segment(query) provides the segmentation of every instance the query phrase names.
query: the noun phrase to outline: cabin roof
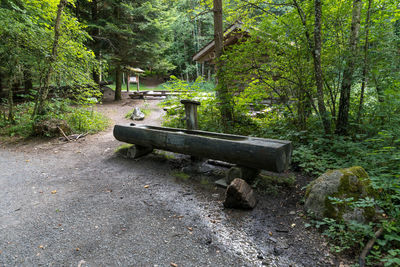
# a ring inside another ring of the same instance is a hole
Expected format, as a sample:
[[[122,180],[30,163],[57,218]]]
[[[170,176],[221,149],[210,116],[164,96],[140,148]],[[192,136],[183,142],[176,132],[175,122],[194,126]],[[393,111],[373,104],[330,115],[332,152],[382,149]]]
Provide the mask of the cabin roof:
[[[248,32],[242,28],[242,23],[239,21],[237,21],[227,29],[224,32],[224,47],[227,46],[237,43],[239,39],[240,39],[246,35],[248,35]],[[201,63],[204,62],[209,62],[213,64],[213,60],[215,59],[215,40],[213,40],[210,42],[198,51],[192,58],[193,61],[196,61]]]

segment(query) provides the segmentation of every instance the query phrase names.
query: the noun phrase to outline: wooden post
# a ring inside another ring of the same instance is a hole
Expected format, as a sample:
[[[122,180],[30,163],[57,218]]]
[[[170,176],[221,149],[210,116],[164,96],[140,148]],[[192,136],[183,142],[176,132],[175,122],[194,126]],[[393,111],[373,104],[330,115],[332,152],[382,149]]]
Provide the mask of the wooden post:
[[[127,85],[126,83],[127,87],[127,92],[129,92],[130,79],[130,75],[131,74],[127,73]]]
[[[187,130],[197,130],[198,128],[198,121],[197,108],[200,104],[200,102],[191,100],[181,100],[181,103],[184,104],[186,125]],[[202,159],[198,157],[192,156],[191,155],[191,160],[194,162],[202,161]]]
[[[136,75],[137,85],[137,90],[139,93],[140,89],[139,78],[139,74]]]
[[[181,100],[181,103],[184,104],[186,117],[185,118],[186,122],[186,126],[187,130],[197,130],[198,128],[197,108],[200,104],[200,102],[191,100]]]

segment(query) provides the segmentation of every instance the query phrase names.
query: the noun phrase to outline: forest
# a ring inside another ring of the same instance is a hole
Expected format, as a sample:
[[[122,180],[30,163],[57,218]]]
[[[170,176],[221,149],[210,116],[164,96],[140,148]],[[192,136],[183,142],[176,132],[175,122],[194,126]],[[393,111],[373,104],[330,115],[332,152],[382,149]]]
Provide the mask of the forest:
[[[93,110],[101,94],[101,83],[111,81],[115,86],[115,101],[120,100],[126,67],[142,68],[147,76],[165,80],[164,90],[181,91],[180,96],[162,102],[165,107],[177,106],[182,98],[202,101],[199,110],[199,128],[203,130],[261,137],[291,140],[294,145],[292,169],[316,178],[328,170],[362,166],[369,175],[375,198],[335,200],[337,205],[348,205],[379,210],[380,216],[367,223],[330,219],[310,220],[310,227],[316,227],[332,241],[332,248],[335,252],[358,256],[372,239],[366,260],[368,266],[400,266],[400,3],[396,0],[175,0],[0,0],[0,138],[25,138],[39,134],[40,125],[51,120],[63,120],[76,132],[96,132],[109,127],[108,119]],[[175,109],[168,112],[164,120],[164,125],[183,128],[184,110]],[[193,57],[212,41],[216,50],[207,60],[194,61]],[[236,38],[234,44],[224,45],[231,35]],[[234,32],[227,32],[234,25]]]

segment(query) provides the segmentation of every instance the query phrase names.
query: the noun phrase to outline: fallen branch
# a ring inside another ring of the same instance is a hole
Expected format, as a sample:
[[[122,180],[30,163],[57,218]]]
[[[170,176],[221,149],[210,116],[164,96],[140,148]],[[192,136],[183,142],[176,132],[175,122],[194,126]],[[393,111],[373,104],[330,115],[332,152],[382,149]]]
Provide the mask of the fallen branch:
[[[365,247],[360,255],[359,260],[359,266],[361,267],[365,267],[365,261],[366,257],[372,248],[377,239],[382,235],[384,231],[383,227],[381,227],[375,234],[373,238],[369,240]]]
[[[62,134],[65,138],[67,141],[68,143],[70,140],[68,136],[67,137],[64,131],[58,126],[57,127]]]
[[[76,141],[81,138],[83,138],[88,135],[88,131],[87,133],[81,134],[75,134],[67,136],[63,133],[63,136],[65,137],[60,137],[60,140],[65,141]]]

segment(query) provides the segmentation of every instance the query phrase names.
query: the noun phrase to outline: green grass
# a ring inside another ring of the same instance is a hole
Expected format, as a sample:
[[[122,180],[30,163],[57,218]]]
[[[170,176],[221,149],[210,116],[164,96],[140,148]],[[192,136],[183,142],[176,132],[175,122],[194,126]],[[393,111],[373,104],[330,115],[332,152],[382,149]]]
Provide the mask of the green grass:
[[[115,153],[119,153],[119,152],[127,150],[131,148],[132,147],[134,146],[131,144],[124,144],[122,145],[121,145],[114,150]]]
[[[183,172],[175,171],[171,173],[171,175],[179,179],[186,180],[188,180],[190,177],[191,176]]]

